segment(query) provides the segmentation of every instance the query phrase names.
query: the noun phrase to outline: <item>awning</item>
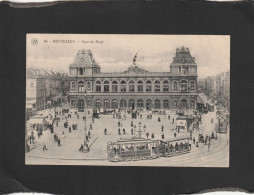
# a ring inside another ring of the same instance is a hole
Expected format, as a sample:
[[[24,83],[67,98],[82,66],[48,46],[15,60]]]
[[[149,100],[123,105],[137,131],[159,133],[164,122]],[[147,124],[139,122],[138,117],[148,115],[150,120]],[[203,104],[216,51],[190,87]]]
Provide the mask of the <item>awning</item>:
[[[199,95],[197,98],[197,103],[200,104],[204,104],[204,102]]]
[[[35,104],[36,102],[36,100],[27,100],[26,102],[27,106],[29,104]]]
[[[186,120],[177,120],[177,124],[178,128],[179,126],[184,127],[186,126]]]
[[[33,105],[31,104],[26,104],[26,108],[28,108],[32,109],[33,107]]]
[[[28,123],[31,124],[43,124],[44,122],[44,120],[42,119],[38,119],[34,118],[33,120],[33,118],[29,120]]]

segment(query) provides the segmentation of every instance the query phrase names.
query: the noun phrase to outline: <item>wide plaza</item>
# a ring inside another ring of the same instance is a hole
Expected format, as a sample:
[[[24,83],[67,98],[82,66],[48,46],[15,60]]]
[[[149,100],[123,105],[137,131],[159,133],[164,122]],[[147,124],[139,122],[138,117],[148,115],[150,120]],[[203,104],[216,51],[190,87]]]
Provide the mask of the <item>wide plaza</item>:
[[[130,162],[108,162],[107,157],[107,143],[111,141],[113,142],[125,138],[131,138],[138,135],[138,130],[142,130],[142,137],[147,138],[147,131],[149,135],[148,139],[151,139],[151,133],[155,134],[153,139],[162,139],[162,133],[165,139],[174,137],[174,132],[177,136],[191,135],[186,129],[176,133],[176,120],[177,116],[174,110],[167,111],[165,115],[153,114],[152,119],[147,119],[148,111],[140,112],[136,119],[132,119],[130,114],[121,110],[122,119],[116,119],[113,114],[105,115],[100,115],[99,119],[95,118],[93,124],[92,117],[92,110],[87,109],[86,112],[78,112],[79,117],[75,114],[75,110],[71,110],[72,117],[67,119],[69,125],[77,124],[77,130],[73,130],[69,131],[69,128],[64,128],[65,118],[61,118],[58,124],[54,123],[54,134],[48,129],[44,131],[42,136],[38,138],[35,131],[35,142],[30,144],[31,150],[26,155],[26,164],[55,164],[94,165],[126,166],[219,166],[223,167],[228,166],[229,155],[229,134],[218,134],[218,140],[212,139],[209,151],[207,145],[200,143],[198,148],[192,142],[192,148],[190,153],[169,158],[161,158],[153,160],[149,160]],[[216,111],[202,115],[202,121],[199,130],[193,131],[192,138],[197,139],[199,133],[210,136],[215,129],[217,124]],[[89,131],[91,136],[88,143],[90,151],[86,153],[78,151],[82,143],[83,144]],[[56,132],[61,141],[60,147],[53,139]],[[53,112],[53,110],[44,110],[43,114],[47,115]],[[43,143],[45,143],[48,149],[43,152]],[[137,128],[131,127],[132,120],[135,127]],[[105,127],[108,133],[105,136]],[[82,120],[85,115],[87,120]],[[120,136],[118,130],[120,128],[121,135]],[[131,132],[132,128],[134,131],[132,136]],[[126,120],[123,118],[126,114]],[[125,128],[125,134],[122,132]],[[121,125],[118,127],[119,121]],[[92,129],[89,128],[91,124]],[[161,119],[159,122],[158,117]],[[170,114],[170,120],[168,117]],[[213,124],[211,121],[213,118]]]

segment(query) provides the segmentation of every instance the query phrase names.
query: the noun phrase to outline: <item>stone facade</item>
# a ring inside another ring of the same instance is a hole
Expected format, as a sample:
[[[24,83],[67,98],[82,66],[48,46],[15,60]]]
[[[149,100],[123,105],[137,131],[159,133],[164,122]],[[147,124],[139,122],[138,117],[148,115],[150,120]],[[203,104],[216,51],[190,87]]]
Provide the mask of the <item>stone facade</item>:
[[[84,107],[93,108],[117,109],[119,108],[126,109],[151,110],[155,109],[159,110],[178,109],[195,109],[196,107],[198,93],[197,92],[197,65],[195,62],[195,58],[191,56],[189,49],[183,47],[181,48],[177,48],[175,57],[170,65],[170,72],[152,72],[142,69],[135,65],[131,65],[126,71],[120,72],[102,73],[100,67],[96,62],[90,50],[82,50],[78,52],[74,62],[70,65],[69,70],[70,89],[69,94],[70,103],[70,108],[84,110]]]

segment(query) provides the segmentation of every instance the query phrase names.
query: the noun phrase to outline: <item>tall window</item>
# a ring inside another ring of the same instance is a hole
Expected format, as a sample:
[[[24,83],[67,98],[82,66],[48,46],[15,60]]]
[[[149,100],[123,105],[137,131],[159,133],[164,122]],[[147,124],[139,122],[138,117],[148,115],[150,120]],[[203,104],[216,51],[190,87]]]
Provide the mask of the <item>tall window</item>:
[[[120,86],[120,88],[121,92],[126,92],[126,82],[125,81],[121,81]]]
[[[177,101],[174,101],[174,107],[177,108]]]
[[[104,107],[105,109],[109,109],[110,106],[109,101],[110,100],[106,99],[104,101]]]
[[[143,92],[143,82],[142,81],[138,81],[138,92]]]
[[[152,84],[150,80],[149,79],[146,83],[146,92],[151,92],[152,90]]]
[[[84,82],[83,81],[79,81],[78,83],[78,87],[79,91],[78,89],[79,92],[84,92],[85,91],[84,86]]]
[[[173,90],[175,90],[176,92],[177,88],[177,82],[175,82],[177,81],[173,82]]]
[[[155,81],[155,92],[160,92],[160,81],[156,80],[158,81]]]
[[[135,90],[135,86],[134,81],[130,80],[132,81],[129,81],[129,92],[134,92]]]
[[[164,109],[169,109],[169,101],[168,100],[164,100],[163,102],[164,106]]]
[[[112,108],[114,109],[118,109],[118,102],[115,98],[113,101],[112,99]]]
[[[194,90],[195,89],[195,85],[194,81],[191,81],[191,90]]]
[[[109,81],[105,81],[104,84],[104,92],[109,92]]]
[[[116,93],[117,91],[118,93],[118,85],[117,81],[113,81],[112,84],[112,92]]]
[[[161,100],[157,99],[155,101],[155,109],[160,109],[161,108],[160,101]]]
[[[100,81],[96,81],[96,92],[101,92],[101,82]]]
[[[75,90],[75,82],[72,82],[71,85],[71,90]]]
[[[191,108],[192,108],[196,107],[193,105],[195,104],[194,101],[191,101]]]
[[[96,101],[96,108],[101,108],[101,101],[102,100],[98,99]]]
[[[91,90],[91,82],[88,82],[87,85],[87,90]]]
[[[181,82],[181,92],[187,92],[187,81],[183,80]]]
[[[169,87],[168,82],[166,79],[163,83],[163,92],[168,92],[169,91]]]

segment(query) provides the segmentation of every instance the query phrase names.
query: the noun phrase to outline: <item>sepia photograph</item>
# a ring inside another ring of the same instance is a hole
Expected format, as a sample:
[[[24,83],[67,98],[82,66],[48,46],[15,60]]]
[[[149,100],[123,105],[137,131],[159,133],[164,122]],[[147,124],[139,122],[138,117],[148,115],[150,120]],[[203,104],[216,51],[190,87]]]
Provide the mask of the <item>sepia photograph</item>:
[[[32,165],[131,166],[170,167],[230,167],[229,157],[230,153],[230,35],[159,35],[137,34],[27,34],[26,41],[26,89],[25,154],[25,165]]]

